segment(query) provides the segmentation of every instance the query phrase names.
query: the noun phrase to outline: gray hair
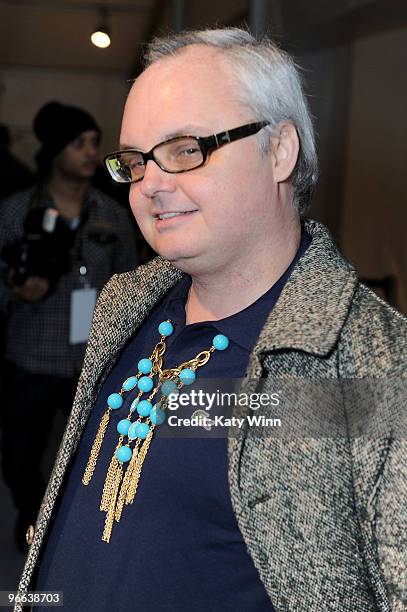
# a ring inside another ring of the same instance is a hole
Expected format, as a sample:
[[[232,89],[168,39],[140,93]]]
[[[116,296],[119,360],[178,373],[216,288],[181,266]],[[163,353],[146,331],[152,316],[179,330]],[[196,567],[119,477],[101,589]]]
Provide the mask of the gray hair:
[[[300,143],[300,151],[296,166],[291,177],[294,193],[294,205],[300,214],[304,213],[310,201],[318,176],[318,163],[315,146],[315,137],[309,108],[303,89],[302,81],[299,71],[292,58],[268,38],[256,39],[250,32],[236,28],[189,31],[163,38],[155,38],[147,47],[144,57],[145,68],[167,56],[175,55],[181,49],[190,45],[205,45],[219,49],[233,65],[233,72],[238,84],[238,101],[248,108],[257,120],[266,120],[271,124],[258,134],[260,148],[264,153],[270,149],[270,132],[274,132],[279,123],[286,121],[291,122],[296,128]]]

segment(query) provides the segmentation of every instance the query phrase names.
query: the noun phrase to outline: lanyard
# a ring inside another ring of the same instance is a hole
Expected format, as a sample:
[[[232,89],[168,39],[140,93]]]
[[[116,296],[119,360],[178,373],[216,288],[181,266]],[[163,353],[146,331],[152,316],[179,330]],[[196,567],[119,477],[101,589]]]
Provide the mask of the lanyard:
[[[82,261],[79,266],[79,276],[81,287],[86,288],[90,288],[90,285],[89,280],[87,275],[88,271],[86,264]]]

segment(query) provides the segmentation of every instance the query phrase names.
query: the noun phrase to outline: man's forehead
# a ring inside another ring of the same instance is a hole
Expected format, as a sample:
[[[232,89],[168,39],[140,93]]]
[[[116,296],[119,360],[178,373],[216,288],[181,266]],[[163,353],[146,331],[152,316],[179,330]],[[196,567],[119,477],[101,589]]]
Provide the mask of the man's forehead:
[[[234,115],[238,106],[235,99],[235,89],[232,85],[228,70],[218,58],[219,54],[196,45],[194,50],[187,50],[175,55],[158,61],[150,66],[134,83],[128,97],[122,127],[121,146],[130,145],[135,148],[145,148],[148,144],[152,146],[167,139],[181,135],[206,136],[224,129],[224,122],[229,123],[229,115]],[[153,133],[152,140],[147,137]]]
[[[181,66],[187,71],[198,72],[208,68],[211,72],[222,67],[226,62],[226,56],[223,51],[212,46],[194,44],[178,49],[175,53],[164,56],[149,65],[139,76],[135,82],[141,81],[147,76],[158,72],[175,70],[183,79],[183,74],[178,72]]]
[[[194,45],[180,50],[174,55],[166,56],[147,67],[135,81],[129,93],[129,101],[151,95],[153,101],[157,97],[166,101],[178,92],[182,95],[186,92],[189,98],[185,98],[185,104],[189,104],[189,99],[200,98],[205,97],[206,89],[216,89],[220,94],[227,93],[230,89],[232,77],[232,71],[229,64],[224,61],[224,56],[217,50],[199,45]]]

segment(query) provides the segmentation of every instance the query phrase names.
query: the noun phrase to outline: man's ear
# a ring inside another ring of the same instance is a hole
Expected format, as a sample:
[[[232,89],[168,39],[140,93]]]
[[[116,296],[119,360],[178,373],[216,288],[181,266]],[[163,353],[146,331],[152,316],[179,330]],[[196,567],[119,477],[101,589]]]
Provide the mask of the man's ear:
[[[283,182],[289,179],[295,167],[298,158],[300,145],[298,135],[295,126],[288,122],[283,122],[277,126],[277,133],[271,137],[272,153],[273,174],[276,182]]]

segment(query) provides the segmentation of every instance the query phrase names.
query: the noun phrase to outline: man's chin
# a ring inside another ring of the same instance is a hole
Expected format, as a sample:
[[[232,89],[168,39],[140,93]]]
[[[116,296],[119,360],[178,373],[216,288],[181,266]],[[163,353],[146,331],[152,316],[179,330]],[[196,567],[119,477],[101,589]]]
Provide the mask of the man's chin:
[[[85,180],[89,180],[93,178],[95,174],[96,170],[94,169],[92,170],[82,171],[81,176],[82,179]]]
[[[155,252],[164,259],[168,261],[182,272],[189,273],[193,272],[198,268],[200,268],[200,263],[202,256],[202,249],[198,250],[197,245],[176,243],[174,239],[173,241],[167,240],[158,240],[156,241],[147,241]]]
[[[79,172],[72,172],[68,175],[70,179],[76,181],[81,182],[85,182],[89,181],[94,177],[95,173],[95,171],[86,171],[82,170]]]
[[[191,255],[187,255],[186,253],[175,252],[170,250],[166,250],[164,249],[160,251],[157,253],[174,265],[178,267],[178,264],[182,264],[183,261],[188,261],[191,257]]]
[[[198,254],[190,255],[183,254],[176,257],[165,257],[172,265],[180,271],[193,277],[197,277],[201,275],[205,275],[209,273],[211,269],[210,263],[204,258],[199,256]]]
[[[184,266],[186,267],[194,261],[197,255],[191,251],[187,251],[186,249],[163,248],[159,249],[155,248],[156,252],[162,257],[167,260],[176,267],[183,271],[188,271],[184,270]]]

